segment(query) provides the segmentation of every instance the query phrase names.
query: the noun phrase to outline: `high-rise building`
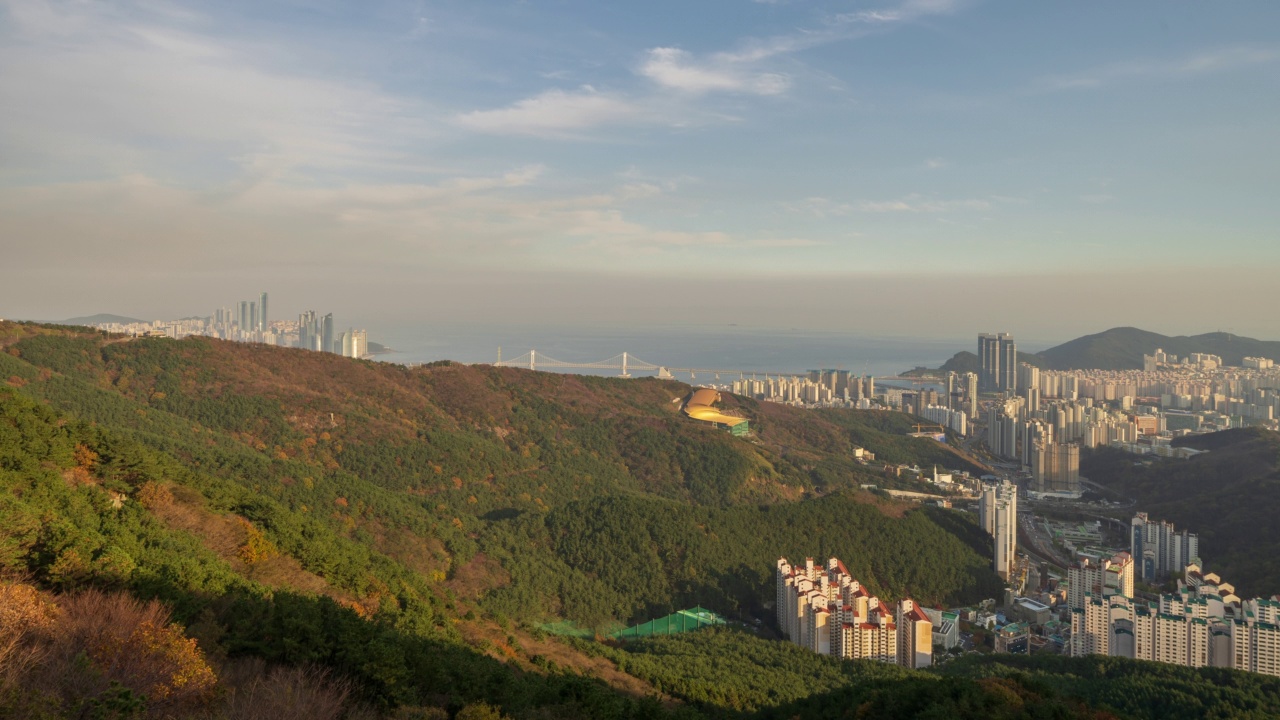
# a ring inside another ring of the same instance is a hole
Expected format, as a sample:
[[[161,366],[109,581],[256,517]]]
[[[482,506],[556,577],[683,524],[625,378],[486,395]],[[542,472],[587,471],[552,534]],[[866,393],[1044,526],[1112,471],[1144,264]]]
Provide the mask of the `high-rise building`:
[[[1184,567],[1186,582],[1180,581],[1177,593],[1160,595],[1158,601],[1137,600],[1117,590],[1109,594],[1106,585],[1112,578],[1104,576],[1102,594],[1097,594],[1087,585],[1092,579],[1078,579],[1075,572],[1071,577],[1072,640],[1068,649],[1071,655],[1103,654],[1194,667],[1223,667],[1280,677],[1280,626],[1275,622],[1280,602],[1274,599],[1241,600],[1234,595],[1234,588],[1213,573],[1202,573],[1197,563]],[[1079,600],[1075,585],[1078,581],[1084,583],[1083,600]]]
[[[1018,385],[1017,366],[1018,368],[1016,345],[1011,334],[1004,333],[994,334],[985,333],[978,335],[978,352],[980,367],[979,385],[982,392],[1016,392]]]
[[[1020,430],[1024,429],[1021,420],[1024,404],[1021,399],[1015,398],[989,404],[987,412],[987,445],[991,452],[1000,457],[1012,459],[1019,458],[1019,451]]]
[[[995,539],[994,548],[993,568],[1000,577],[1007,581],[1013,576],[1016,559],[1017,527],[1017,486],[1004,480],[1000,484],[985,485],[979,504],[979,524]]]
[[[341,335],[341,353],[344,357],[353,358],[362,358],[367,352],[367,331],[361,330],[350,329]]]
[[[268,330],[268,322],[269,324],[267,309],[268,295],[265,291],[261,293],[259,303],[259,315],[258,330],[264,332]]]
[[[983,333],[978,336],[978,352],[980,372],[980,390],[984,392],[995,392],[998,388],[998,382],[997,378],[1000,359],[999,350],[999,341],[996,335],[988,333]]]
[[[335,352],[335,341],[334,322],[332,312],[325,315],[322,321],[320,350],[324,352]],[[340,347],[336,350],[340,352]]]
[[[1177,532],[1169,521],[1151,521],[1146,513],[1140,511],[1131,519],[1131,554],[1137,566],[1136,577],[1147,582],[1159,581],[1189,564],[1199,564],[1198,536],[1185,530]]]
[[[1078,496],[1081,491],[1079,470],[1080,460],[1080,446],[1076,443],[1056,443],[1051,441],[1035,441],[1031,444],[1029,465],[1032,473],[1032,487],[1034,492]]]
[[[1002,378],[1000,382],[999,390],[1013,394],[1018,390],[1017,371],[1018,366],[1016,345],[1011,335],[1002,333],[998,336],[1001,359],[1000,371]]]
[[[317,319],[315,311],[307,311],[300,314],[298,319],[299,331],[299,337],[297,347],[312,350],[316,349]]]
[[[899,603],[895,619],[897,624],[898,636],[897,642],[898,652],[897,664],[904,667],[917,668],[929,667],[932,663],[933,637],[933,623],[926,613],[912,599],[905,599]]]
[[[1108,559],[1096,561],[1086,558],[1068,569],[1068,608],[1084,608],[1087,596],[1091,595],[1096,598],[1108,598],[1114,595],[1133,597],[1134,591],[1134,564],[1129,553],[1121,552]]]
[[[965,399],[968,405],[968,416],[975,419],[978,417],[979,399],[979,392],[978,385],[979,379],[977,373],[965,373]]]

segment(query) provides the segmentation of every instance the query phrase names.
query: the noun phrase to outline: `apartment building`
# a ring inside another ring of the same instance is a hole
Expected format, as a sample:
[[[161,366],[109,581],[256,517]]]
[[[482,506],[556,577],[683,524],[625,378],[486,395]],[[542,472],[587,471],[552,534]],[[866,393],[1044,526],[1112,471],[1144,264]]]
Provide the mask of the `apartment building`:
[[[839,559],[830,557],[825,566],[817,566],[811,557],[801,566],[793,566],[784,558],[779,558],[776,566],[778,627],[789,640],[816,653],[849,659],[868,659],[910,667],[928,667],[932,662],[932,623],[926,613],[912,599],[904,599],[895,606],[890,606],[868,592],[848,571]]]

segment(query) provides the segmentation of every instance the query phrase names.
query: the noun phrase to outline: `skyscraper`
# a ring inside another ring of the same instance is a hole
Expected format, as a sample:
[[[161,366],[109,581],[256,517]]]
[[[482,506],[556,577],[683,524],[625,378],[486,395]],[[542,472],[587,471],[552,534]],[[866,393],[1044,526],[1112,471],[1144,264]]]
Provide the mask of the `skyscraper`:
[[[265,332],[268,328],[268,316],[267,312],[268,302],[268,295],[265,291],[260,294],[259,309],[259,319],[258,330]]]
[[[1017,378],[1017,350],[1012,335],[1005,333],[994,334],[984,333],[978,336],[978,354],[980,365],[980,374],[979,378],[980,390],[987,392],[995,392],[1016,391],[1018,385]]]
[[[324,352],[335,352],[335,341],[334,322],[332,312],[323,317],[321,335],[322,338],[320,350]],[[341,352],[339,347],[338,352]]]
[[[315,311],[307,311],[300,314],[298,319],[299,331],[298,347],[310,350],[314,348],[314,337],[316,333],[316,316]]]
[[[983,333],[978,335],[978,354],[980,370],[979,377],[980,390],[984,392],[993,392],[998,389],[997,378],[1000,358],[999,351],[999,342],[997,337],[989,333]]]
[[[1000,371],[1001,377],[999,390],[1014,393],[1018,390],[1017,373],[1018,363],[1016,345],[1011,335],[1002,332],[998,337],[1001,360]]]

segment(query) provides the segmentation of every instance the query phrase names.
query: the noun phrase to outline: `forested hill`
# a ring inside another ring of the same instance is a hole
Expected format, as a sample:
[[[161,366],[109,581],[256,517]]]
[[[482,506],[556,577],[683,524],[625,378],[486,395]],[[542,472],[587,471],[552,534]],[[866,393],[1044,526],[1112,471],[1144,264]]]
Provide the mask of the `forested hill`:
[[[1210,451],[1188,459],[1137,458],[1130,454],[1107,448],[1095,450],[1082,459],[1081,474],[1137,500],[1137,507],[1148,512],[1155,519],[1166,520],[1199,535],[1201,555],[1208,568],[1235,585],[1241,597],[1265,596],[1280,593],[1280,526],[1274,519],[1280,515],[1280,433],[1250,427],[1177,439],[1174,443]]]
[[[678,383],[564,376],[448,364],[412,369],[299,351],[205,340],[129,339],[63,327],[0,322],[0,631],[21,652],[0,655],[0,717],[470,718],[600,718],[737,717],[872,679],[858,698],[875,706],[861,717],[892,717],[903,700],[943,717],[1097,716],[1065,693],[1020,680],[947,680],[866,663],[842,663],[740,631],[610,651],[601,643],[560,640],[542,631],[549,620],[600,630],[699,604],[769,633],[775,557],[837,554],[864,583],[888,600],[907,594],[927,604],[969,602],[998,594],[989,540],[963,512],[906,507],[854,489],[861,482],[890,479],[847,459],[855,442],[896,461],[955,466],[966,462],[936,443],[902,437],[910,418],[894,414],[811,412],[726,398],[759,429],[758,440],[736,438],[683,417],[676,402],[689,388]],[[725,660],[753,662],[760,672],[741,673]]]
[[[678,408],[689,386],[655,379],[623,380],[442,363],[420,368],[351,360],[328,354],[212,340],[125,339],[39,326],[1,325],[7,352],[0,355],[0,375],[20,391],[241,483],[297,512],[323,513],[356,542],[467,582],[467,591],[522,617],[562,616],[582,622],[630,621],[719,595],[719,610],[758,614],[775,556],[830,551],[859,556],[858,540],[883,528],[914,527],[902,540],[917,546],[921,563],[893,563],[908,570],[863,580],[889,597],[909,592],[931,601],[990,593],[995,583],[984,569],[982,538],[945,531],[924,516],[891,503],[856,491],[861,484],[909,483],[853,461],[852,446],[863,445],[886,461],[980,469],[941,443],[905,436],[913,420],[904,414],[884,412],[817,413],[725,395],[724,404],[750,418],[757,438],[738,438],[686,417]],[[767,537],[769,522],[786,528],[834,507],[848,508],[849,522],[831,532],[823,548],[767,547],[745,537]],[[581,556],[575,548],[575,531],[588,537],[597,531],[572,519],[583,512],[611,527],[652,525],[653,546],[636,545],[625,538]],[[756,581],[727,595],[704,574],[711,570],[732,585],[739,569]],[[760,504],[800,502],[799,516],[761,512]],[[533,565],[534,548],[553,552],[560,565]],[[690,530],[720,525],[711,542]],[[596,564],[608,559],[611,582],[602,582]],[[913,578],[913,567],[934,567],[940,574]],[[951,557],[951,570],[941,571],[934,560]],[[635,583],[651,564],[656,575]]]

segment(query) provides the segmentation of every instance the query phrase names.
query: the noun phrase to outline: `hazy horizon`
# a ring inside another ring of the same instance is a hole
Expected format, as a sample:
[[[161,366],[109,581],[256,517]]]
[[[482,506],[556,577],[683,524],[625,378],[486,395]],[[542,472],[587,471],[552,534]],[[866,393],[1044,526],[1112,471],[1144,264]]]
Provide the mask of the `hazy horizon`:
[[[416,291],[422,302],[389,302],[384,293],[414,295],[415,287],[323,290],[239,284],[239,290],[190,292],[174,289],[172,295],[162,295],[149,288],[118,288],[110,306],[89,306],[75,298],[34,298],[27,312],[14,312],[22,303],[0,306],[0,318],[51,321],[107,313],[148,320],[209,316],[216,307],[230,307],[239,299],[255,299],[260,291],[270,292],[272,319],[294,319],[304,310],[334,313],[339,326],[365,327],[376,333],[391,328],[467,325],[485,326],[532,325],[554,328],[611,328],[620,324],[641,329],[736,326],[771,331],[796,330],[852,334],[859,336],[963,341],[966,350],[978,332],[1012,332],[1024,346],[1044,348],[1117,327],[1133,327],[1170,336],[1187,336],[1222,331],[1264,340],[1280,340],[1280,329],[1274,317],[1238,318],[1233,308],[1239,303],[1265,306],[1271,295],[1266,272],[1240,272],[1241,291],[1204,297],[1188,291],[1163,298],[1161,305],[1135,304],[1140,291],[1109,275],[1053,277],[991,278],[962,294],[955,278],[865,277],[752,280],[750,297],[740,299],[734,288],[741,280],[719,279],[663,281],[636,277],[552,278],[556,293],[544,293],[540,277],[495,276],[493,285],[455,276],[447,286],[436,285]],[[1078,311],[1091,303],[1097,308],[1092,313],[1045,309],[1049,298],[1062,297],[1077,291],[1085,297],[1074,301]],[[636,296],[644,292],[652,293],[643,303],[610,302],[610,296]],[[1173,279],[1172,288],[1194,284],[1189,273]],[[957,295],[965,309],[954,314]]]

